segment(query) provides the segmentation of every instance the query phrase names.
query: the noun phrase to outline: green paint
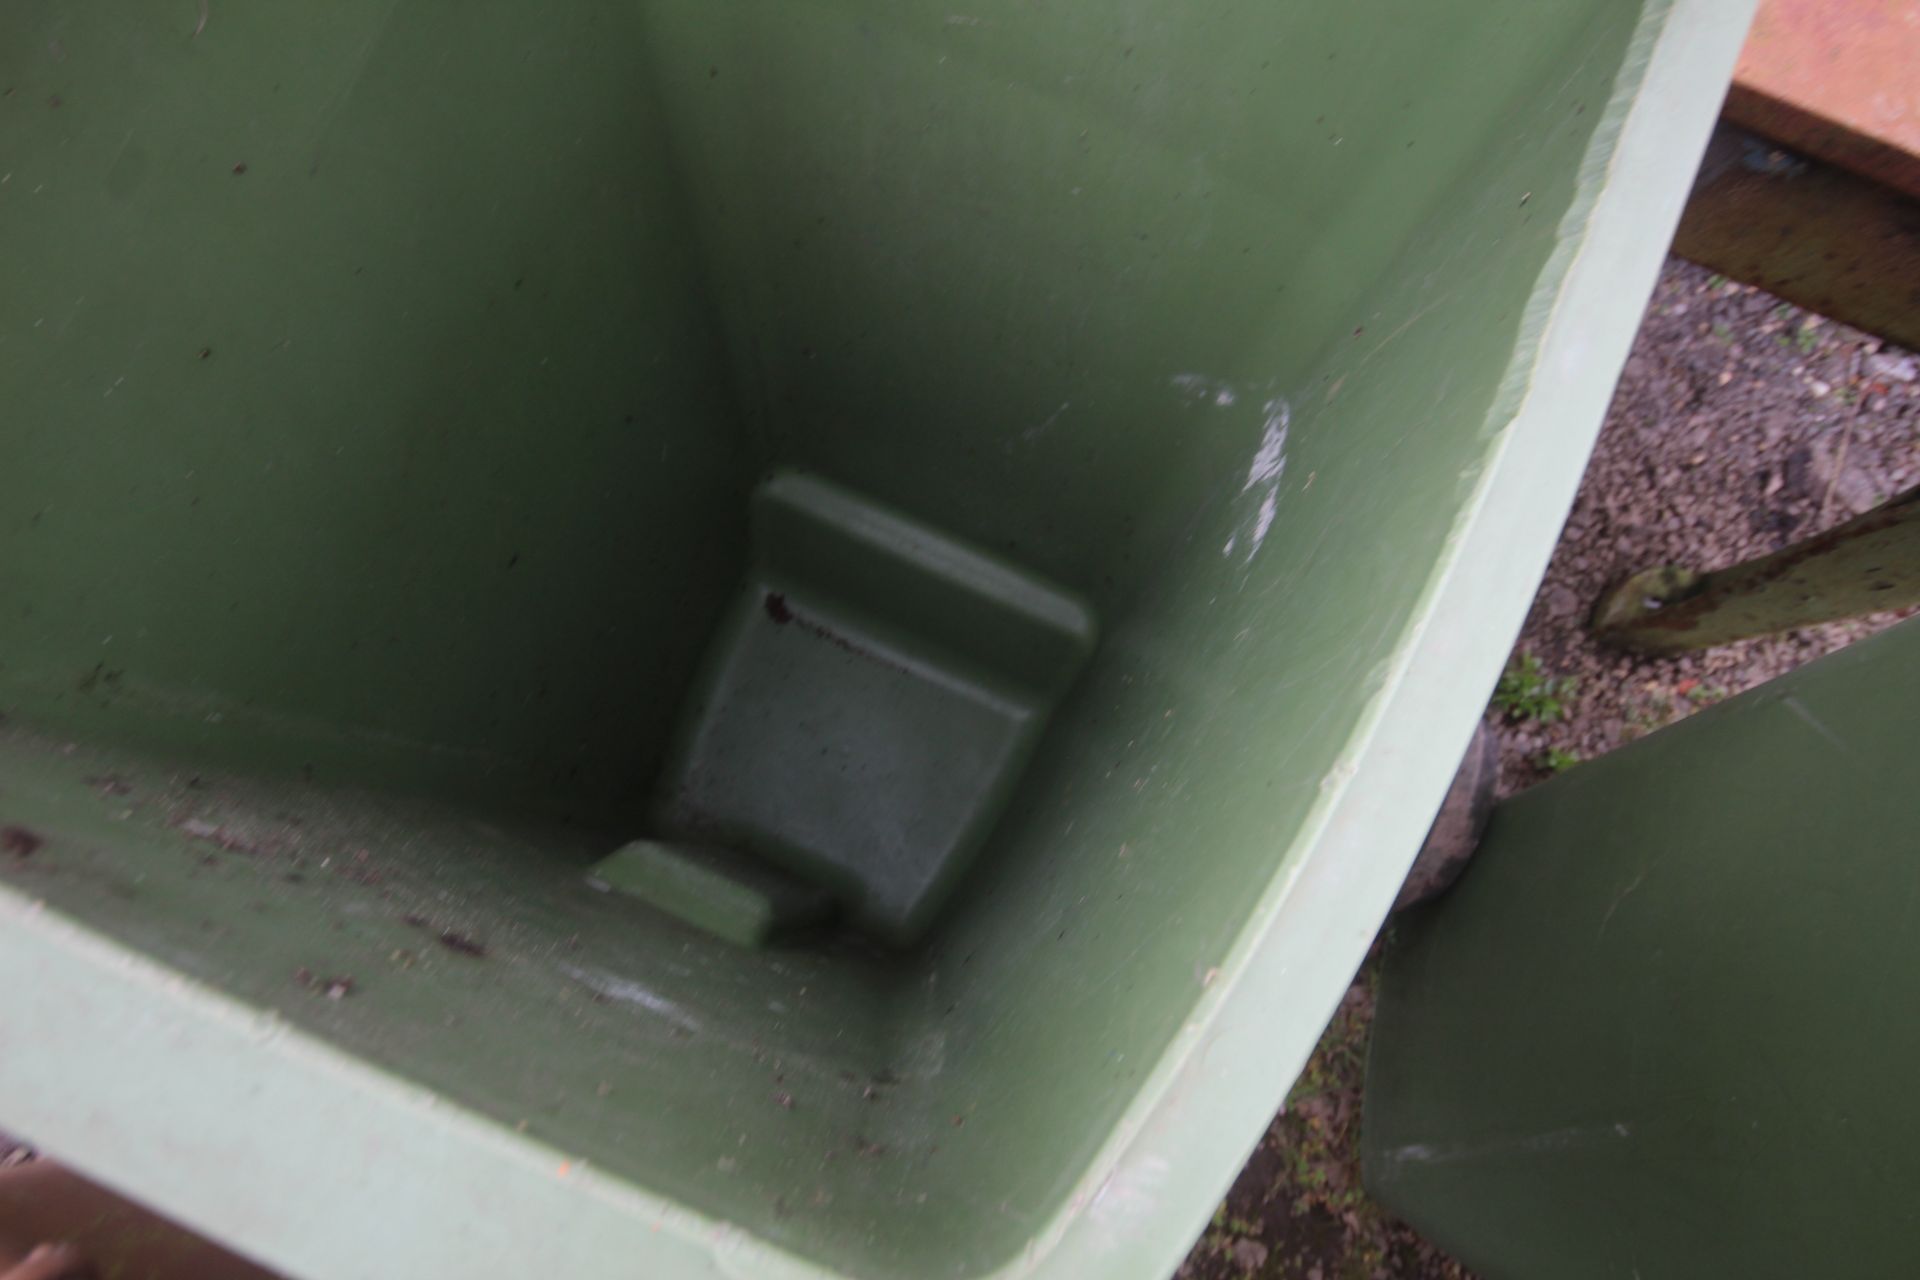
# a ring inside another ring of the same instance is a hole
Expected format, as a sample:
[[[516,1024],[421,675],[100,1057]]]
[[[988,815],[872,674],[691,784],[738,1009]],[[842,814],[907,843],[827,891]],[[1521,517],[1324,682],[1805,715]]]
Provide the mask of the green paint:
[[[1736,49],[1744,3],[1493,0],[1468,10],[1415,3],[1047,6],[351,0],[305,11],[216,3],[198,37],[193,6],[22,0],[0,16],[0,231],[17,252],[0,310],[0,700],[0,820],[45,834],[31,858],[0,857],[0,1024],[35,1052],[0,1055],[1,1120],[123,1189],[292,1274],[1165,1275],[1198,1230],[1308,1051],[1394,894],[1490,690],[1564,512]],[[886,952],[858,939],[745,949],[587,883],[589,869],[632,840],[666,838],[653,803],[756,575],[851,562],[754,529],[755,489],[779,473],[810,475],[973,559],[956,579],[912,555],[809,590],[940,648],[940,670],[1019,687],[1052,713],[1019,767],[973,769],[983,832],[933,896],[920,939]],[[353,976],[337,1002],[293,978]]]

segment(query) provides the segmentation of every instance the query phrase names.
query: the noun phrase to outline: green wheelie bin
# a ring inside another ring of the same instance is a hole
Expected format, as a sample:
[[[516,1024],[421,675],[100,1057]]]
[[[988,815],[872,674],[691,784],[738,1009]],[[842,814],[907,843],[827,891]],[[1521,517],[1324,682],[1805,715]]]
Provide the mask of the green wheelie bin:
[[[1163,1277],[1179,1261],[1299,1068],[1405,875],[1545,563],[1731,68],[1748,0],[1365,0],[1357,4],[528,0],[15,0],[0,17],[0,974],[0,1120],[93,1177],[290,1276]]]

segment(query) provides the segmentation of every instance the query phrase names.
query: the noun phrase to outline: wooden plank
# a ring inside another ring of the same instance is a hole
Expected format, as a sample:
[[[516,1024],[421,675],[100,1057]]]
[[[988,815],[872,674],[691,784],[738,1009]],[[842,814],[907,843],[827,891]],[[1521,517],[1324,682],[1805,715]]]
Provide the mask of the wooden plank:
[[[1741,56],[1723,114],[1730,122],[1773,139],[1794,150],[1920,199],[1920,0],[1764,0]]]

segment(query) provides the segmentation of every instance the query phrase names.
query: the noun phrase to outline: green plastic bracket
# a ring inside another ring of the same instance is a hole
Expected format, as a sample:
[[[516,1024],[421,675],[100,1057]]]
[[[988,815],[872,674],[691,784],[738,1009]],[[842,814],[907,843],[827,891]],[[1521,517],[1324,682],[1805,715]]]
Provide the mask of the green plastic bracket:
[[[627,844],[588,870],[590,884],[631,894],[672,915],[740,946],[763,947],[826,920],[833,905],[828,895],[766,865],[724,849],[642,840]]]
[[[656,819],[663,831],[705,845],[718,844],[758,856],[831,891],[864,930],[901,945],[924,931],[1001,813],[1053,710],[1096,641],[1092,612],[1075,597],[996,558],[828,482],[784,471],[763,482],[750,500],[754,564],[683,707],[680,735],[659,786]],[[712,927],[716,902],[734,897],[714,891],[649,897],[659,905],[691,899],[694,922]],[[730,926],[762,918],[730,907],[717,913]],[[702,863],[710,877],[742,862]]]

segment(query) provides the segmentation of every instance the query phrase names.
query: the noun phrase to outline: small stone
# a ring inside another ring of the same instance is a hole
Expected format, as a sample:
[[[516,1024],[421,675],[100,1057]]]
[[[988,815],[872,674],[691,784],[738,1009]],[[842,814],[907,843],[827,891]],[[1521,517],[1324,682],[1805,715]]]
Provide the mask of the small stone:
[[[1831,392],[1832,388],[1830,384],[1824,381],[1816,379],[1809,382],[1808,387],[1812,395],[1816,398],[1821,398],[1826,396]]]
[[[1839,447],[1822,438],[1814,441],[1810,450],[1809,469],[1813,492],[1823,496],[1830,488],[1838,504],[1854,514],[1862,514],[1879,504],[1882,488],[1852,459],[1847,459],[1843,467]]]
[[[1882,353],[1869,356],[1865,361],[1865,368],[1874,377],[1909,383],[1920,379],[1920,364],[1913,355],[1897,355],[1893,353]]]
[[[1793,449],[1787,456],[1783,470],[1786,485],[1795,495],[1808,496],[1811,492],[1810,478],[1812,465],[1811,450],[1804,446]]]

